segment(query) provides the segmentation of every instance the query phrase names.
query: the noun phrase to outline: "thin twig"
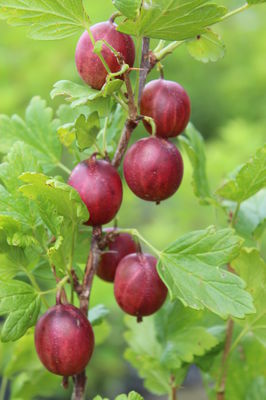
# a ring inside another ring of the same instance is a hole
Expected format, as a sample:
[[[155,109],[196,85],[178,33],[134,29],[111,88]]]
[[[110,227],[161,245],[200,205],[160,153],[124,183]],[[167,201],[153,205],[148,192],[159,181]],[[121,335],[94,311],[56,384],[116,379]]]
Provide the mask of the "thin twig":
[[[112,161],[112,165],[116,168],[118,168],[120,164],[127,149],[130,138],[133,131],[137,126],[138,125],[138,121],[132,121],[131,119],[127,119],[120,139],[119,143]]]
[[[141,67],[140,75],[139,88],[138,99],[139,104],[140,102],[141,96],[145,85],[148,73],[150,69],[150,62],[149,51],[150,39],[146,37],[143,38],[142,49],[142,55],[140,69]]]

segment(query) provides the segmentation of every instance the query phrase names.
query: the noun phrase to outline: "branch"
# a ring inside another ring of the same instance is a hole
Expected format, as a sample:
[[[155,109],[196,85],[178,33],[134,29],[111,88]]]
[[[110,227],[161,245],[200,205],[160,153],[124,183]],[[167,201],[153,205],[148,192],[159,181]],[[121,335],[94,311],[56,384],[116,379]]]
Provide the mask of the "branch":
[[[140,69],[140,76],[139,87],[138,102],[140,103],[141,96],[145,85],[148,73],[150,70],[150,56],[149,51],[150,39],[146,37],[143,38],[142,49],[142,55]]]
[[[124,155],[127,149],[130,138],[132,133],[137,126],[138,125],[138,121],[134,121],[130,119],[127,119],[117,148],[114,157],[112,161],[112,165],[117,169],[120,165]]]
[[[225,398],[225,391],[227,375],[227,368],[228,358],[232,341],[234,322],[232,319],[229,319],[227,326],[226,337],[222,360],[222,373],[217,393],[217,400],[224,400]]]

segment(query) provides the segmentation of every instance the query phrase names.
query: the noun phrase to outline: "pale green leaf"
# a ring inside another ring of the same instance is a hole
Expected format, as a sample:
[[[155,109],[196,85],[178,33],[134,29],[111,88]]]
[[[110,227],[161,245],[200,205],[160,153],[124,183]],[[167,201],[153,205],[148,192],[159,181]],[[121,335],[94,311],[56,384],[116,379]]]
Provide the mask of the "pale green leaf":
[[[75,123],[74,127],[78,146],[81,151],[91,147],[96,141],[97,135],[100,129],[100,123],[98,113],[95,111],[86,118],[83,114],[79,116]]]
[[[180,299],[183,304],[195,309],[201,309],[206,308],[224,318],[230,315],[240,318],[255,311],[252,302],[252,297],[244,290],[245,284],[240,278],[220,267],[236,258],[240,250],[241,240],[234,233],[231,229],[223,229],[217,231],[213,226],[205,230],[195,231],[190,233],[182,237],[167,248],[160,255],[160,259],[157,267],[160,275],[167,286],[172,299]]]
[[[199,198],[202,204],[207,204],[211,201],[211,197],[207,175],[206,170],[206,159],[203,139],[201,135],[190,122],[185,132],[185,136],[180,136],[179,139],[187,154],[192,165],[193,171],[193,180],[192,182],[194,190],[195,195]]]
[[[89,310],[88,318],[92,326],[100,325],[103,321],[105,317],[109,315],[109,311],[105,306],[100,304],[101,305],[98,305]]]
[[[48,0],[44,1],[32,0],[0,0],[0,18],[6,19],[9,24],[17,26],[29,26],[29,36],[35,39],[44,40],[60,39],[71,36],[80,32],[88,25],[89,20],[84,9],[82,0]]]
[[[266,265],[264,261],[261,257],[257,249],[252,249],[244,248],[237,259],[233,261],[232,266],[244,281],[246,282],[247,288],[254,300],[254,304],[256,308],[256,314],[246,317],[244,321],[239,321],[243,327],[245,334],[252,333],[266,348],[266,309],[265,305],[266,291]]]
[[[261,148],[260,148],[252,158],[238,170],[235,176],[229,180],[217,190],[217,194],[223,198],[234,201],[240,203],[257,193],[261,189],[266,187],[266,144]]]
[[[15,115],[10,118],[4,115],[0,115],[0,152],[5,153],[9,152],[12,145],[17,141],[21,141],[30,146],[31,150],[38,160],[39,164],[47,171],[53,170],[59,162],[61,157],[61,146],[56,134],[59,121],[57,120],[53,120],[53,113],[52,109],[46,107],[46,102],[42,100],[38,97],[34,97],[26,110],[25,121],[18,116]]]
[[[206,63],[211,61],[214,62],[225,56],[225,45],[220,36],[211,30],[207,28],[206,32],[199,35],[194,39],[186,43],[188,51],[192,57],[199,61]]]
[[[113,0],[113,3],[116,8],[125,16],[129,18],[133,19],[139,14],[139,10],[142,2],[141,0]]]
[[[15,341],[25,334],[28,328],[32,326],[36,323],[40,309],[40,297],[31,286],[23,282],[13,280],[11,281],[0,282],[0,315],[8,315],[1,332],[1,340],[5,342],[10,341]]]
[[[171,40],[182,40],[192,38],[197,35],[205,32],[205,28],[220,21],[221,17],[226,14],[226,8],[211,3],[207,0],[201,0],[197,1],[193,0],[155,0],[143,2],[139,15],[133,20],[127,19],[118,25],[119,31],[137,36],[144,36],[158,39]]]

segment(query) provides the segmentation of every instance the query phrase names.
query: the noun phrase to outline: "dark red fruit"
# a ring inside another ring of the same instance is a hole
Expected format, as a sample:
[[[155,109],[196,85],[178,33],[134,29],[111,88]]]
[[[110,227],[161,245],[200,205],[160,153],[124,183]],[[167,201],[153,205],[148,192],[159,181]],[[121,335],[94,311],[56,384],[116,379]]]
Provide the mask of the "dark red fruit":
[[[122,258],[129,254],[134,253],[138,250],[137,245],[133,239],[130,234],[124,233],[120,233],[115,235],[108,245],[108,249],[101,257],[97,272],[97,275],[104,280],[109,282],[113,282],[114,280],[117,267]],[[107,234],[112,232],[115,233],[116,230],[113,228],[108,228],[104,230]]]
[[[104,84],[107,76],[107,71],[99,57],[93,52],[94,46],[87,31],[85,31],[80,38],[76,48],[76,63],[77,69],[82,79],[93,88],[100,90]],[[104,40],[124,57],[125,63],[131,67],[134,65],[135,55],[135,47],[132,38],[128,35],[121,33],[116,30],[116,24],[109,21],[99,23],[91,27],[90,29],[95,41]],[[118,72],[121,68],[113,52],[104,44],[101,52],[104,59],[112,72]]]
[[[87,224],[94,226],[105,224],[111,221],[117,213],[121,205],[122,199],[122,184],[121,179],[115,168],[110,163],[103,160],[98,160],[94,157],[91,158],[80,163],[75,167],[70,176],[68,183],[79,192],[81,198],[86,205],[90,214],[90,218]]]
[[[154,137],[138,140],[127,152],[124,161],[124,175],[129,188],[139,197],[145,200],[159,202],[173,195],[177,190],[181,183],[183,175],[183,163],[181,155],[179,151],[174,144],[163,139]]]
[[[165,300],[167,295],[167,289],[157,273],[156,266],[157,262],[156,258],[149,254],[134,253],[127,256],[122,259],[119,264],[115,275],[114,288],[115,297],[120,307],[127,313],[137,317],[139,321],[143,316],[147,316],[153,314],[161,307]]]
[[[53,307],[46,312],[39,320],[35,329],[35,342],[36,350],[41,361],[46,368],[51,372],[58,375],[66,376],[72,376],[77,374],[84,370],[92,355],[94,347],[94,336],[92,328],[89,322],[79,309],[71,305],[62,305],[61,304]]]
[[[140,108],[142,115],[148,116],[154,119],[156,126],[156,135],[165,138],[174,137],[180,134],[186,127],[190,118],[190,100],[186,92],[181,85],[175,82],[162,79],[149,82],[145,87],[142,94]],[[152,131],[150,124],[144,121],[144,125],[150,134]]]

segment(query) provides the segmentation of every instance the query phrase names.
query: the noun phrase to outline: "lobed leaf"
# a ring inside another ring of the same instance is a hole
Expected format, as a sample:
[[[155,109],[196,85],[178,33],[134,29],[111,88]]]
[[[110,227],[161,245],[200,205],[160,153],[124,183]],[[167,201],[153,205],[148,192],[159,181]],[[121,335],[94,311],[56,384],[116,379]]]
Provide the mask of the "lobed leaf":
[[[3,342],[14,341],[23,336],[28,329],[36,323],[40,309],[40,297],[31,286],[23,282],[14,280],[10,281],[0,281],[0,315],[4,315],[9,314],[3,326],[1,333],[1,339]]]
[[[100,123],[98,113],[95,111],[86,118],[82,113],[77,119],[75,123],[74,128],[76,136],[78,146],[81,151],[91,147],[96,141],[100,128]]]
[[[246,317],[244,321],[238,321],[243,327],[245,334],[252,333],[266,348],[266,309],[265,305],[266,291],[266,265],[264,261],[261,257],[257,249],[252,249],[244,248],[237,259],[233,261],[232,266],[240,276],[246,283],[248,292],[253,296],[254,302],[256,309],[256,314]]]
[[[167,248],[161,253],[157,269],[162,279],[168,287],[170,295],[172,299],[180,299],[184,305],[200,310],[206,308],[226,319],[230,315],[240,318],[255,311],[252,302],[252,297],[244,290],[245,284],[240,278],[224,269],[220,267],[228,263],[237,257],[241,245],[241,241],[234,233],[231,229],[216,230],[213,226],[204,230],[192,232],[182,237]]]
[[[179,139],[187,154],[192,165],[193,171],[193,179],[192,183],[194,190],[195,195],[199,198],[202,204],[209,204],[211,200],[211,196],[209,186],[206,170],[206,159],[203,139],[201,135],[190,122],[185,132],[185,136],[180,136]]]
[[[53,170],[57,165],[61,158],[61,145],[57,138],[56,132],[58,127],[59,120],[53,120],[53,113],[52,109],[46,106],[46,102],[38,97],[34,97],[27,108],[25,116],[25,121],[18,116],[15,115],[10,118],[4,115],[0,115],[0,153],[8,153],[15,141],[21,141],[28,145],[33,154],[38,160],[38,162],[45,172]]]
[[[125,17],[133,19],[138,16],[140,7],[142,2],[141,0],[113,0],[113,4]]]
[[[60,39],[68,37],[78,33],[88,25],[89,19],[85,12],[82,0],[48,0],[44,1],[32,0],[0,0],[0,18],[6,19],[9,24],[17,26],[29,26],[29,36],[34,39],[45,40],[49,40]]]
[[[203,33],[192,40],[187,42],[186,44],[188,51],[192,57],[199,61],[206,63],[210,61],[214,62],[225,56],[225,45],[218,34],[209,29],[207,29],[205,33]]]
[[[234,201],[240,203],[249,198],[255,194],[260,190],[266,187],[266,144],[263,147],[259,149],[253,157],[239,169],[234,177],[230,179],[223,185],[218,189],[216,193],[223,198]]]
[[[202,0],[198,1],[192,0],[155,0],[143,2],[138,16],[134,20],[127,19],[118,25],[118,30],[125,33],[137,36],[145,36],[151,38],[178,41],[192,38],[205,32],[205,28],[220,21],[222,17],[226,14],[226,8],[210,3],[209,0]]]

